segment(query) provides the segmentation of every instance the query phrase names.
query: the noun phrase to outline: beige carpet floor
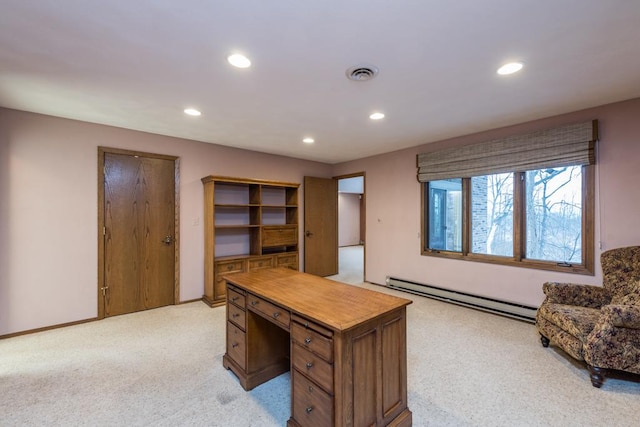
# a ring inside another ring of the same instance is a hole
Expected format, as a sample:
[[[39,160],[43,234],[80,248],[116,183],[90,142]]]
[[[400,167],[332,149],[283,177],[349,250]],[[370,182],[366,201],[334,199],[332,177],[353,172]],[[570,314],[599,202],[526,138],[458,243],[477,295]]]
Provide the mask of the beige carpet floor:
[[[285,374],[248,392],[243,390],[232,373],[223,368],[225,308],[211,309],[199,301],[33,334],[0,340],[0,426],[284,426],[290,414],[290,374]],[[368,284],[360,286],[409,298],[415,302],[408,307],[408,373],[409,407],[413,412],[414,426],[636,426],[640,424],[640,383],[608,378],[601,390],[591,387],[587,370],[555,348],[542,348],[534,325]]]
[[[327,277],[330,279],[350,284],[361,284],[364,280],[364,246],[360,245],[354,246],[339,247],[339,273],[336,275]]]

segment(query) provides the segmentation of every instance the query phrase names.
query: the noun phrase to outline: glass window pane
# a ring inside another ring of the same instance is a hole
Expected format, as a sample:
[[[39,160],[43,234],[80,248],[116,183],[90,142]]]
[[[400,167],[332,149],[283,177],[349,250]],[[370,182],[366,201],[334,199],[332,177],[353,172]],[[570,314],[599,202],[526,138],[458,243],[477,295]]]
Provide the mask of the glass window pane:
[[[426,214],[428,219],[428,234],[427,249],[454,251],[461,252],[462,248],[462,179],[452,179],[450,180],[441,180],[429,182],[427,187],[428,211]]]
[[[471,177],[471,251],[475,253],[505,256],[513,256],[513,173],[504,173],[475,177]]]
[[[526,173],[526,257],[532,259],[581,264],[582,259],[582,168],[578,166],[533,170]]]

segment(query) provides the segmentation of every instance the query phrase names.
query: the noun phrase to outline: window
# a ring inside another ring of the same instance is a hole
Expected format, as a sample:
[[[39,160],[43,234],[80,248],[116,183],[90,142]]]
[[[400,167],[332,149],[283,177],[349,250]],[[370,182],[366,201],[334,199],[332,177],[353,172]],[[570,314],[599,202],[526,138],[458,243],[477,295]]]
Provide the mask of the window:
[[[452,179],[430,182],[428,185],[429,197],[429,228],[428,234],[429,238],[429,248],[434,249],[460,252],[462,249],[462,179]]]
[[[586,248],[593,245],[593,235],[583,230],[593,228],[593,213],[584,206],[593,206],[593,190],[589,185],[593,166],[573,166],[567,167],[540,169],[521,173],[494,174],[469,178],[431,181],[424,184],[424,224],[428,224],[423,254],[521,266],[578,273],[593,273],[593,267],[583,255]],[[469,224],[467,236],[465,223]]]
[[[575,167],[553,168],[526,172],[526,258],[550,261],[558,261],[571,264],[581,264],[582,244],[582,190],[581,167]]]
[[[513,174],[495,174],[471,178],[471,240],[472,252],[476,253],[509,256],[513,256]]]
[[[426,255],[583,274],[594,274],[594,251],[595,159],[594,150],[597,137],[597,121],[592,121],[478,144],[451,148],[418,155],[418,179],[422,184],[422,254]]]

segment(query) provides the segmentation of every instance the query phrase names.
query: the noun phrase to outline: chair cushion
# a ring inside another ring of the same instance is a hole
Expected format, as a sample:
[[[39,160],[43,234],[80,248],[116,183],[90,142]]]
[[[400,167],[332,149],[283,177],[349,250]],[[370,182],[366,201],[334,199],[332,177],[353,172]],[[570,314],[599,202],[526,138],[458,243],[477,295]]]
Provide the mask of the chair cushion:
[[[539,309],[539,315],[551,323],[574,336],[584,343],[600,317],[601,313],[600,309],[585,307],[551,303],[545,303]]]
[[[573,335],[561,329],[544,318],[537,316],[536,322],[536,326],[540,334],[550,340],[554,344],[558,346],[574,358],[580,360],[584,360],[584,346],[582,341],[581,341]]]
[[[640,280],[638,281],[630,282],[622,284],[617,287],[617,293],[612,296],[611,304],[636,305],[640,305]]]

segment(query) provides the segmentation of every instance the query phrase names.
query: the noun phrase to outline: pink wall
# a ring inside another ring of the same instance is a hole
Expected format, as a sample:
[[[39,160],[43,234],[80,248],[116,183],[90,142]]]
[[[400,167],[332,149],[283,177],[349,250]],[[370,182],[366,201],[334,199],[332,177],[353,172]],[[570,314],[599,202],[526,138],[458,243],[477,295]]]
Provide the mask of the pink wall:
[[[420,256],[420,186],[416,180],[416,154],[448,145],[462,145],[584,120],[599,119],[600,131],[596,184],[596,242],[601,242],[603,249],[639,244],[640,176],[640,99],[628,101],[506,128],[498,129],[332,166],[191,141],[0,108],[0,335],[91,318],[97,315],[97,146],[104,146],[179,156],[181,163],[180,199],[181,235],[180,273],[182,301],[199,298],[203,291],[202,176],[213,174],[301,182],[304,175],[327,177],[366,171],[367,181],[367,281],[382,284],[388,275],[531,305],[538,305],[543,298],[541,284],[548,280],[598,284],[602,281],[599,266],[595,276],[584,276]]]
[[[360,244],[360,195],[351,193],[338,193],[338,229],[338,242],[339,246],[350,246]]]
[[[416,179],[416,157],[418,153],[453,145],[462,145],[592,119],[599,119],[599,138],[596,172],[596,245],[601,242],[602,250],[623,246],[640,244],[639,214],[640,210],[640,191],[637,184],[640,180],[640,99],[627,101],[505,128],[498,129],[341,164],[335,166],[334,175],[341,175],[365,170],[367,178],[367,247],[366,260],[368,281],[383,284],[387,275],[535,306],[543,300],[541,285],[544,281],[567,281],[600,285],[602,276],[599,263],[594,277],[420,256],[420,185]],[[599,260],[600,249],[596,248],[596,256]]]
[[[332,177],[332,167],[328,165],[175,138],[0,108],[0,335],[91,318],[97,316],[97,146],[103,146],[178,156],[180,160],[180,296],[183,301],[201,298],[203,291],[203,197],[201,177],[211,174],[276,180],[302,183],[304,175]]]

